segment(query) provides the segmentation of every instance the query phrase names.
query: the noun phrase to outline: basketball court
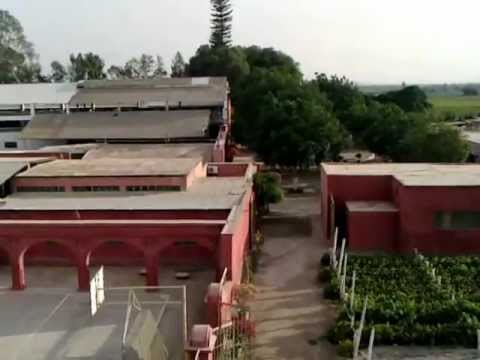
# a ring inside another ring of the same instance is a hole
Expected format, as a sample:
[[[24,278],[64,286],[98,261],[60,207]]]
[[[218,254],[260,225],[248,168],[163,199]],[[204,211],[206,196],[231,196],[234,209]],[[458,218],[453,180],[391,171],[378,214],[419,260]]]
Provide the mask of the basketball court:
[[[206,307],[202,301],[212,274],[208,271],[204,273],[192,274],[192,279],[184,281],[175,280],[174,272],[168,272],[163,269],[161,278],[168,286],[147,289],[140,286],[120,287],[111,285],[110,281],[103,285],[97,281],[92,293],[81,293],[72,288],[51,287],[47,288],[28,288],[24,291],[14,291],[0,288],[0,350],[2,360],[58,360],[62,359],[89,360],[130,360],[133,352],[145,352],[147,347],[154,352],[155,359],[184,359],[184,346],[187,335],[187,329],[194,323],[201,322]],[[139,341],[139,338],[148,338],[149,344]],[[115,277],[119,279],[121,275],[116,273]],[[186,315],[189,311],[188,322]]]

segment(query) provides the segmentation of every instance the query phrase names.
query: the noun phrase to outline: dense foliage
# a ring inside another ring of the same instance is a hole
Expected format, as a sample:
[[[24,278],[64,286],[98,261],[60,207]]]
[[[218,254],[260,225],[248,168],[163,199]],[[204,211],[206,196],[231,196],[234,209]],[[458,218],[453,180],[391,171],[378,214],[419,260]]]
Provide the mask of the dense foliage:
[[[212,8],[211,30],[210,45],[214,48],[218,48],[229,47],[231,44],[231,37],[233,13],[233,9],[230,0],[211,0]]]
[[[38,56],[35,52],[33,44],[27,40],[22,26],[18,20],[12,15],[8,11],[0,9],[0,83],[35,82],[44,80],[41,75],[41,68],[38,62]]]
[[[254,185],[257,205],[261,211],[268,211],[269,205],[280,202],[283,198],[283,193],[280,182],[279,177],[272,173],[259,172],[255,174],[254,179]]]
[[[374,325],[376,332],[375,343],[387,345],[455,345],[472,347],[477,343],[477,331],[480,327],[480,257],[433,257],[428,259],[442,279],[441,285],[435,282],[422,263],[415,257],[366,257],[354,256],[349,259],[349,269],[357,272],[354,309],[357,321],[360,317],[364,299],[368,295],[368,306],[365,332],[369,334],[369,329]],[[337,342],[352,338],[351,322],[346,309],[340,313],[336,326],[330,334],[332,341]],[[338,280],[332,279],[333,286],[338,286]],[[347,280],[347,290],[351,280],[351,279]],[[367,341],[368,336],[364,336],[363,342]]]
[[[403,110],[407,112],[423,112],[431,108],[432,106],[428,101],[427,95],[417,86],[409,86],[397,91],[391,91],[380,95],[376,97],[376,100],[382,103],[392,103],[398,106]]]

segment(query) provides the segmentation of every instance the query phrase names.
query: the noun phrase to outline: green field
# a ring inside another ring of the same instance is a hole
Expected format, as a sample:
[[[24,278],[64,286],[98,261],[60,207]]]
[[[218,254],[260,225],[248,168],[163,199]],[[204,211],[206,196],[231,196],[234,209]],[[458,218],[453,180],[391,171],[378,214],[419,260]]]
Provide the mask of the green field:
[[[456,115],[460,117],[469,116],[478,116],[480,113],[480,96],[432,96],[428,99],[433,105],[435,110],[444,113],[451,113]]]

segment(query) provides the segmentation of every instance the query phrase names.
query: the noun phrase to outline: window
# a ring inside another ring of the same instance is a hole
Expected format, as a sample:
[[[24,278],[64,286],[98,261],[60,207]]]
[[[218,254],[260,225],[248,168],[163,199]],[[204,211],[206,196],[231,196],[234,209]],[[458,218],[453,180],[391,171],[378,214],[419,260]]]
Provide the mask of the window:
[[[95,192],[103,192],[116,191],[120,191],[120,190],[119,186],[93,186],[92,189]]]
[[[90,186],[73,186],[72,189],[74,192],[90,192],[92,191],[92,187]]]
[[[447,230],[464,229],[480,229],[480,211],[459,211],[457,212],[436,212],[434,219],[434,226],[439,229]]]
[[[127,191],[134,192],[153,192],[172,191],[180,191],[182,187],[178,186],[163,186],[152,185],[148,186],[127,186]]]
[[[18,146],[17,147],[17,142],[4,142],[4,148],[5,148],[9,149],[8,148],[12,149],[13,148],[17,148]]]
[[[62,186],[39,186],[35,187],[25,186],[20,186],[22,187],[17,187],[17,192],[65,192],[65,188]]]

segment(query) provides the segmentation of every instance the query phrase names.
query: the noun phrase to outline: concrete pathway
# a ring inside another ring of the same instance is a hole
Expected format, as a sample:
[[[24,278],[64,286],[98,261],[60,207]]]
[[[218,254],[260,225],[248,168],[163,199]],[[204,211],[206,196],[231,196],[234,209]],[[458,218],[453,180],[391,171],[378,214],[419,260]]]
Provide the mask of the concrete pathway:
[[[317,340],[325,334],[333,323],[335,316],[335,308],[322,298],[322,291],[315,282],[319,262],[323,251],[320,241],[320,229],[319,198],[318,194],[312,194],[286,198],[282,203],[272,208],[272,214],[264,220],[263,229],[265,236],[264,254],[261,259],[259,271],[256,275],[257,295],[252,307],[257,329],[255,358],[263,360],[277,360],[284,359],[295,360],[306,359],[325,360],[335,359],[335,349],[325,340]]]

